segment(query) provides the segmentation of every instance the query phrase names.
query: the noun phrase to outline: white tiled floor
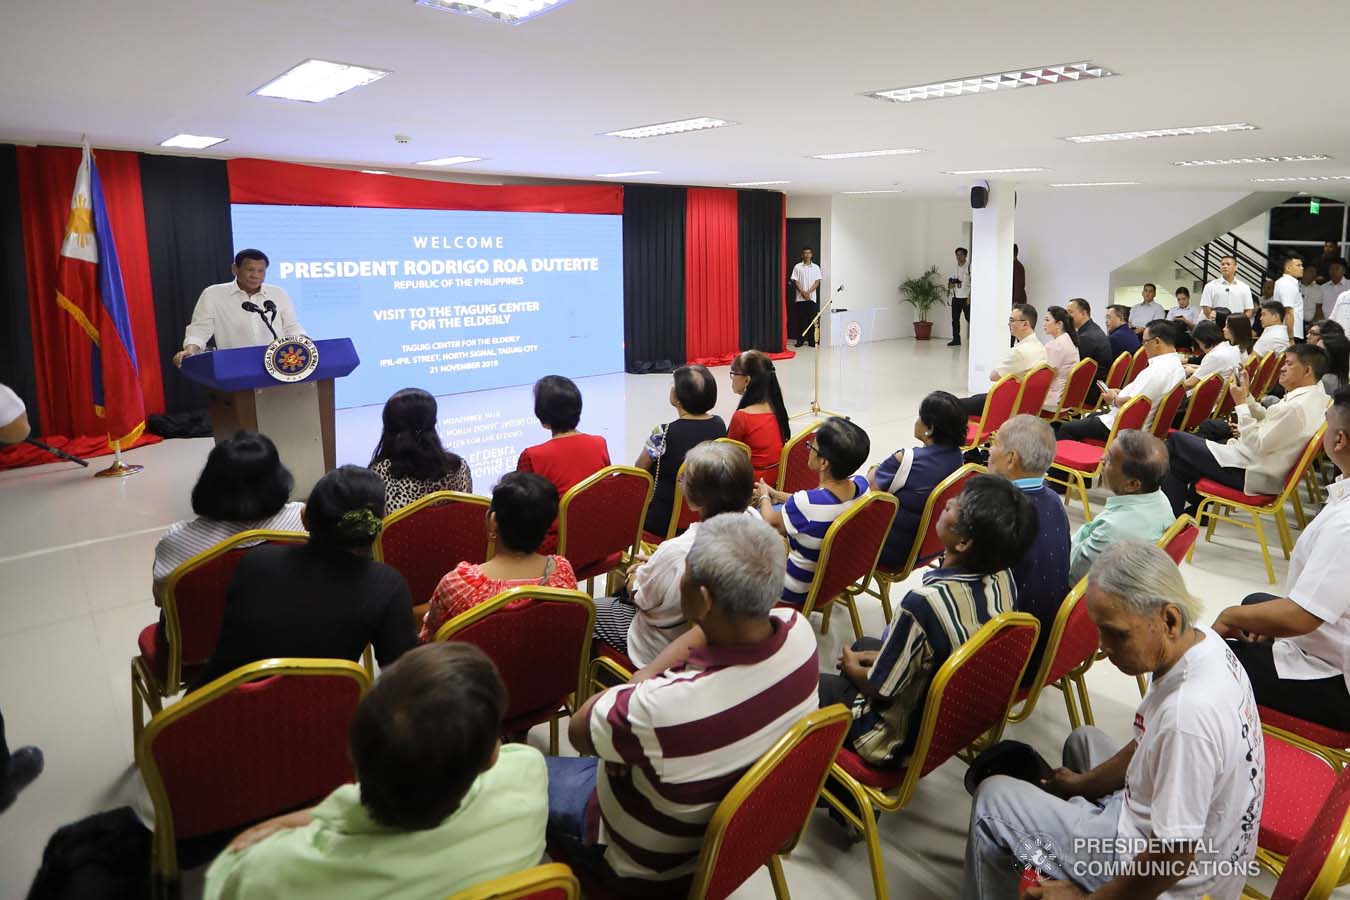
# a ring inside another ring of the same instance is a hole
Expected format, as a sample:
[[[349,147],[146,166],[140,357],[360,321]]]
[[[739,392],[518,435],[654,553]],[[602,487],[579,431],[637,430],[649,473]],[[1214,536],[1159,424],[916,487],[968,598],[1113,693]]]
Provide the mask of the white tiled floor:
[[[128,454],[146,470],[122,481],[97,480],[69,463],[0,474],[0,700],[10,745],[39,744],[47,756],[47,771],[0,820],[0,897],[22,896],[55,827],[126,801],[131,785],[130,692],[128,666],[139,630],[156,617],[148,586],[154,543],[166,525],[189,515],[189,491],[211,444],[201,439],[167,442]],[[909,446],[918,402],[929,389],[943,388],[965,394],[965,356],[941,343],[905,341],[821,351],[822,405],[847,412],[871,435],[873,463],[900,446]],[[892,897],[949,898],[957,893],[969,806],[958,764],[949,764],[926,778],[911,808],[880,822]],[[607,433],[615,462],[634,459],[650,427],[668,419],[669,376],[618,376],[584,380],[581,387],[591,401],[582,427]],[[863,847],[846,845],[839,830],[819,813],[784,868],[798,897],[869,897],[872,891]],[[1222,527],[1214,544],[1198,547],[1194,564],[1182,567],[1188,583],[1212,614],[1267,584],[1255,543],[1234,528]],[[1138,697],[1133,681],[1100,664],[1088,674],[1098,724],[1124,742]],[[1008,731],[1055,759],[1069,724],[1057,692],[1051,691],[1029,721]],[[444,400],[441,407],[491,409],[504,421],[529,415],[528,391],[511,389]],[[810,350],[778,365],[790,411],[805,410],[810,396],[813,362]],[[374,441],[370,412],[351,411],[340,423],[343,461],[362,462]],[[840,614],[821,643],[822,668],[832,668],[840,640],[851,639],[846,615]],[[769,897],[771,888],[762,871],[735,894],[737,898]],[[877,603],[865,599],[861,607],[866,632],[879,635],[883,620]],[[728,420],[735,405],[725,367],[719,370],[720,412]],[[531,443],[545,435],[526,426],[520,441]],[[1275,566],[1281,586],[1287,564],[1277,556]],[[484,470],[476,482],[481,493],[491,485]],[[1075,526],[1083,520],[1077,505],[1069,511]],[[189,897],[198,880],[188,877]]]

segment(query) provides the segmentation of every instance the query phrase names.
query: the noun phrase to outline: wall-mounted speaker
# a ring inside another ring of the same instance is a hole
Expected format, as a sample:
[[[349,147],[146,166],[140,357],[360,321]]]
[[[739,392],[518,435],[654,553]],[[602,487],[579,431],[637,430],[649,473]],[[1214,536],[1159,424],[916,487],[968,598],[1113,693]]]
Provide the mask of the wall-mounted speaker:
[[[986,207],[988,201],[989,189],[989,185],[987,181],[980,181],[972,185],[970,192],[970,205],[972,209],[982,209]]]

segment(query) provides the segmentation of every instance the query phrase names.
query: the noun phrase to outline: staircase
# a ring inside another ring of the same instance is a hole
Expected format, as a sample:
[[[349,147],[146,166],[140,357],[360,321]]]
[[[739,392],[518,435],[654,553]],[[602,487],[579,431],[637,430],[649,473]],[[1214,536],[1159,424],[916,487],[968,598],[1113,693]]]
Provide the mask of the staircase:
[[[1229,232],[1193,250],[1173,262],[1176,266],[1204,284],[1219,276],[1219,262],[1224,255],[1231,255],[1236,259],[1238,266],[1237,276],[1251,288],[1254,297],[1260,296],[1265,278],[1270,271],[1270,261],[1267,254],[1234,233]]]

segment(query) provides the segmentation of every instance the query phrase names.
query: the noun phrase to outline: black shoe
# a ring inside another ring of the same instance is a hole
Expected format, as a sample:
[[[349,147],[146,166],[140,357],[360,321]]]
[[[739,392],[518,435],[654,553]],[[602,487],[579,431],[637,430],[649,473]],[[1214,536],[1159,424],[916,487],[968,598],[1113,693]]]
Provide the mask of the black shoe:
[[[44,762],[42,752],[37,747],[27,746],[13,752],[7,769],[0,780],[0,813],[9,808],[21,791],[32,783],[43,772]]]
[[[948,342],[947,346],[951,347],[952,346],[960,346],[963,344],[959,338]]]
[[[794,348],[799,348],[803,347],[803,343],[804,342],[798,341],[794,344]]]

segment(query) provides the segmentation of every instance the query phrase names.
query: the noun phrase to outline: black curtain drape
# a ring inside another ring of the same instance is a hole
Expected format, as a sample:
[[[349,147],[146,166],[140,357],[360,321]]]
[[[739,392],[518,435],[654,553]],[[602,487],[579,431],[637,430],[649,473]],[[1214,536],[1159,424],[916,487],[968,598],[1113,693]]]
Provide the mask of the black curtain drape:
[[[669,372],[685,362],[686,327],[685,265],[686,190],[680,187],[626,185],[624,193],[623,235],[625,370],[631,373]]]
[[[757,349],[767,352],[779,352],[784,349],[783,330],[784,273],[783,268],[783,194],[776,192],[741,190],[738,195],[739,342],[741,349]]]
[[[206,286],[230,280],[233,246],[229,184],[226,161],[142,154],[140,163],[146,227],[166,409],[169,414],[206,408],[205,390],[180,375],[171,359],[181,349],[184,332],[200,293]]]
[[[16,147],[11,144],[0,145],[0,267],[0,343],[0,383],[7,385],[17,393],[26,405],[29,423],[34,434],[41,434],[38,411],[32,329],[30,318],[25,250],[20,203]]]

